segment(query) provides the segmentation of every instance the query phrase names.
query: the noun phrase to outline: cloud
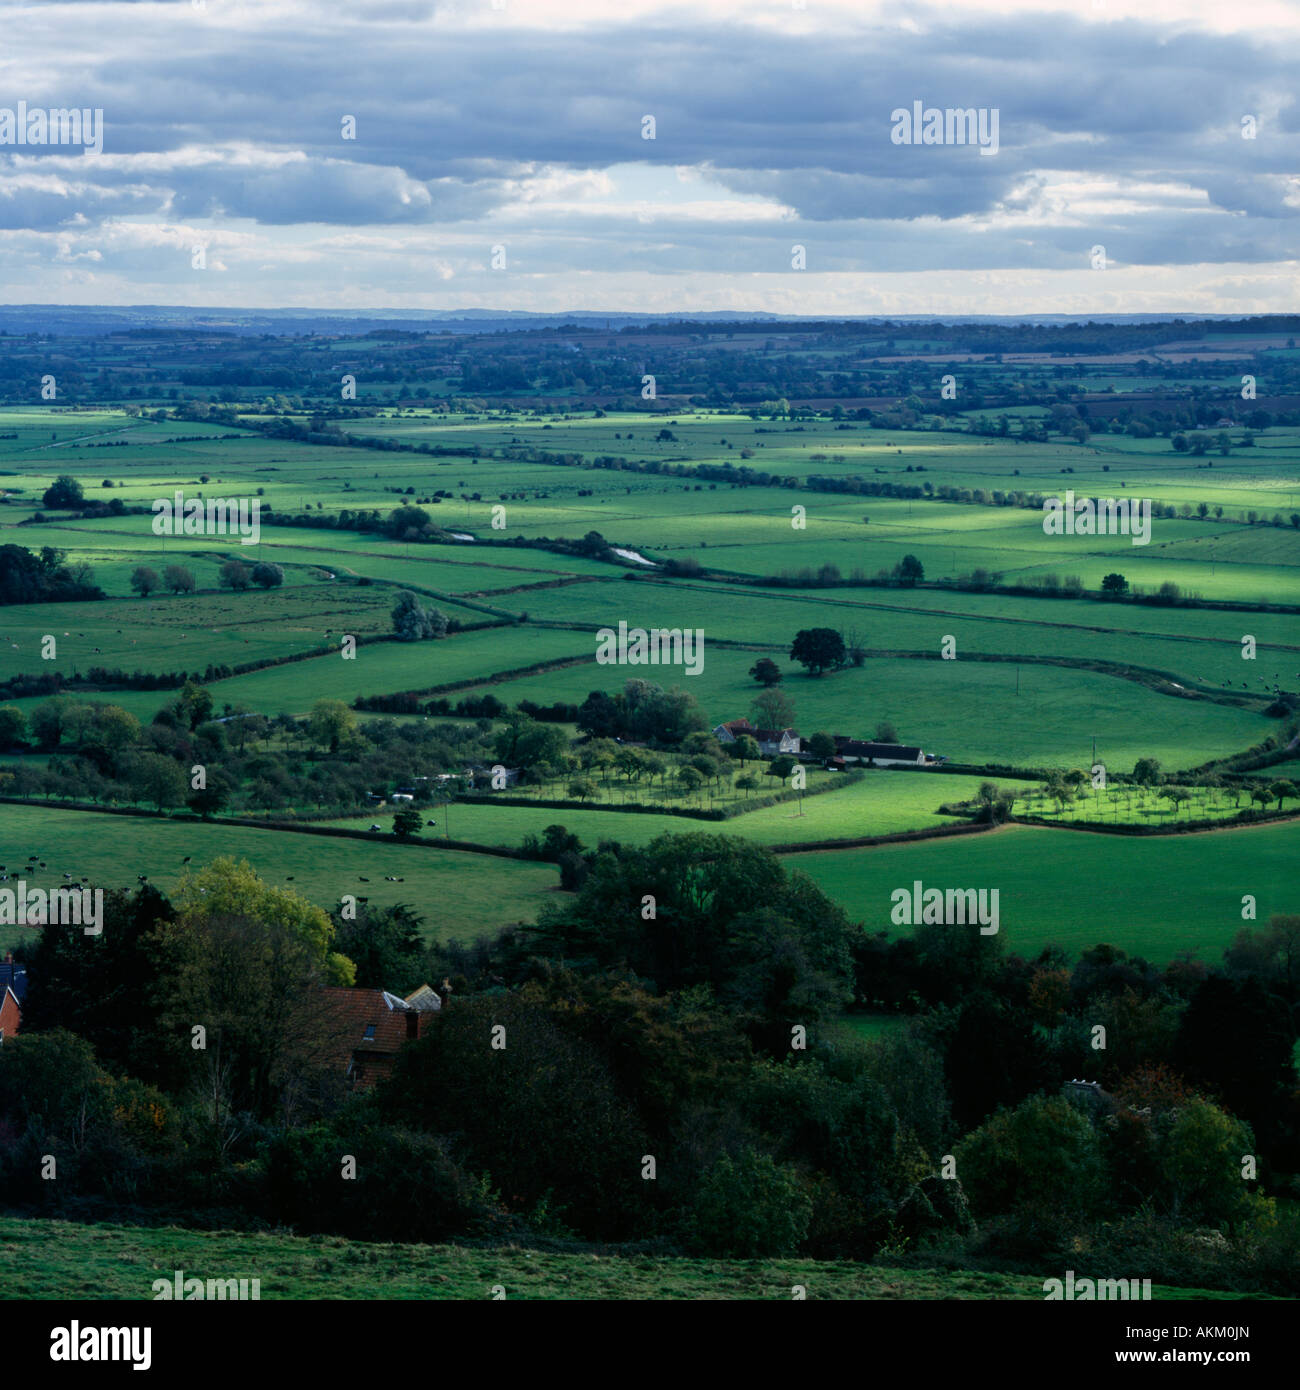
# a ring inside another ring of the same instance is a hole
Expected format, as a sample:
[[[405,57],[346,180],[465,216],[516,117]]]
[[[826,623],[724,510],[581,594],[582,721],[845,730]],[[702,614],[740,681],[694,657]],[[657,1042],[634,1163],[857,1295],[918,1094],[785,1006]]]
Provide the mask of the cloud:
[[[351,231],[372,292],[398,292],[411,271],[463,287],[501,237],[511,239],[511,265],[568,284],[592,303],[621,277],[770,276],[788,271],[791,243],[807,245],[810,270],[847,275],[1041,271],[1072,278],[1099,242],[1117,265],[1187,267],[1219,264],[1277,266],[1289,262],[1300,195],[1292,160],[1300,108],[1291,92],[1300,49],[1300,13],[1176,0],[1152,0],[1141,9],[1019,0],[941,8],[810,1],[680,4],[469,0],[334,7],[289,0],[153,3],[16,5],[0,67],[8,103],[103,107],[105,154],[0,149],[0,229],[22,234],[30,296],[49,266],[96,267],[115,291],[141,272],[126,227],[176,227],[224,246],[222,262],[248,295],[264,294],[305,265],[321,278],[320,295],[339,292],[326,267],[338,248],[328,229]],[[968,146],[893,144],[890,112],[910,105],[997,109],[1000,148],[991,158]],[[1242,116],[1256,119],[1257,138],[1242,140]],[[655,117],[655,140],[642,139],[644,116]],[[437,242],[436,270],[423,250]]]

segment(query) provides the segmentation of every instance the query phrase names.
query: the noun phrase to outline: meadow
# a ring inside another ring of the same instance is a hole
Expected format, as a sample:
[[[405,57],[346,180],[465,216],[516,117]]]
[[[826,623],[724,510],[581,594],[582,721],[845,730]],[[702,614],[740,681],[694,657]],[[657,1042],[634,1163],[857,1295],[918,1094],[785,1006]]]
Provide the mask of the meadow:
[[[427,814],[439,824],[427,833],[491,846],[518,847],[526,834],[538,835],[547,824],[560,823],[591,847],[606,839],[629,845],[645,845],[663,833],[703,833],[736,835],[763,845],[795,844],[883,835],[956,823],[956,818],[938,813],[940,803],[974,798],[983,779],[970,776],[874,771],[842,788],[750,811],[721,822],[675,816],[591,809],[579,806],[533,808],[495,803],[489,798],[456,801],[451,807],[437,807]],[[364,829],[376,819],[387,825],[388,812],[327,822],[353,829]]]
[[[166,893],[174,893],[186,873],[186,858],[196,866],[223,855],[248,860],[268,884],[291,887],[326,910],[335,910],[344,893],[367,898],[375,908],[406,902],[423,917],[426,940],[471,939],[518,921],[532,920],[543,903],[558,890],[554,866],[375,838],[375,843],[189,820],[126,816],[29,805],[0,804],[0,859],[12,877],[21,877],[26,855],[35,849],[48,866],[28,886],[48,888],[64,884],[64,872],[106,888],[133,888],[141,872]],[[33,929],[0,925],[0,952],[13,946]]]
[[[336,422],[358,439],[447,450],[429,455],[276,439],[246,427],[134,417],[114,408],[0,408],[0,518],[0,541],[61,546],[110,593],[104,604],[10,607],[0,613],[0,676],[83,671],[92,665],[171,671],[289,656],[385,630],[397,589],[409,585],[461,623],[501,622],[432,643],[361,645],[354,660],[321,655],[210,683],[215,706],[304,715],[315,702],[474,682],[450,698],[490,693],[502,701],[574,702],[640,675],[695,694],[711,724],[748,714],[758,688],[747,672],[760,654],[777,661],[798,729],[870,737],[883,719],[906,741],[961,765],[1129,770],[1145,756],[1172,773],[1252,747],[1282,726],[1262,713],[1275,686],[1300,683],[1300,629],[1294,614],[853,584],[808,589],[763,585],[762,578],[835,564],[845,582],[919,556],[929,579],[953,579],[981,566],[1018,583],[1076,575],[1091,589],[1113,570],[1150,589],[1168,580],[1209,600],[1300,603],[1300,531],[1286,521],[1300,497],[1300,429],[1275,425],[1225,457],[1177,454],[1168,441],[1099,431],[1083,444],[1059,437],[1040,444],[946,428],[880,430],[858,420],[776,420],[683,407],[657,414],[513,409],[401,406]],[[181,822],[98,818],[106,828],[85,845],[84,815],[38,807],[5,808],[6,841],[36,815],[45,840],[77,849],[78,871],[133,877],[137,863],[165,884],[177,835],[208,856],[236,843],[273,878],[290,876],[329,903],[352,876],[373,878],[375,901],[404,900],[384,878],[399,875],[474,934],[521,915],[554,885],[553,868],[444,851],[331,841],[327,857],[312,838]],[[871,773],[861,784],[742,815],[721,826],[653,814],[458,803],[448,812],[456,838],[507,847],[560,822],[592,844],[605,837],[638,844],[664,832],[716,827],[769,845],[853,838],[945,824],[937,805],[970,797],[982,776]],[[473,540],[430,545],[352,531],[266,523],[256,547],[221,537],[154,537],[146,515],[77,520],[56,512],[32,526],[43,489],[65,472],[81,480],[88,499],[144,505],[179,488],[212,496],[256,496],[280,514],[421,505],[441,528]],[[794,488],[814,477],[929,487],[1144,497],[1208,515],[1153,520],[1149,546],[1125,537],[1047,537],[1035,510]],[[1183,929],[1218,940],[1204,907],[1182,902],[1167,871],[1193,840],[1125,841],[1070,832],[1021,829],[907,850],[960,858],[1010,842],[1092,864],[1099,853],[1141,864],[1157,942]],[[597,628],[628,624],[703,630],[705,670],[601,668],[594,661]],[[794,632],[815,625],[844,629],[869,652],[862,666],[811,679],[787,657]],[[593,530],[658,562],[659,572],[500,541],[582,536]],[[218,590],[218,566],[233,554],[284,566],[285,586],[265,593]],[[175,561],[194,570],[198,593],[131,597],[131,570]],[[1087,915],[1052,894],[1036,909],[1043,932],[1083,939]],[[690,476],[696,465],[763,469],[784,485],[748,486]],[[150,720],[171,692],[109,691],[92,696]],[[862,873],[822,871],[846,904],[861,905]],[[486,909],[478,896],[481,864],[496,879],[522,885]],[[1128,798],[1127,810],[1144,823],[1174,820],[1168,803]],[[856,867],[887,863],[892,849],[842,851]],[[1031,893],[1011,864],[1007,896],[1027,912]],[[521,666],[578,660],[540,674],[491,679]],[[625,458],[658,472],[592,467],[597,458]],[[667,560],[697,562],[702,577],[663,574]],[[503,456],[529,448],[568,458],[565,464]],[[1251,863],[1215,839],[1213,863]],[[1228,846],[1285,830],[1225,831]],[[1066,824],[1087,814],[1087,799],[1059,814]],[[53,662],[40,652],[47,633],[58,639]],[[272,419],[250,408],[245,426]]]
[[[867,658],[862,667],[817,677],[793,675],[779,687],[794,702],[794,724],[806,735],[820,730],[868,739],[881,718],[893,723],[903,741],[961,764],[992,764],[1024,767],[1091,766],[1094,737],[1098,760],[1128,772],[1139,757],[1157,757],[1166,768],[1188,767],[1251,745],[1275,730],[1275,722],[1245,708],[1157,693],[1130,680],[1088,671],[1030,663],[941,660],[935,652],[921,659]],[[707,647],[703,669],[696,678],[665,668],[643,668],[647,676],[692,692],[715,723],[747,715],[758,688],[747,673],[760,652]],[[592,689],[616,690],[640,669],[583,665],[491,685],[499,699],[581,702]]]
[[[1186,950],[1207,964],[1215,965],[1243,923],[1243,894],[1255,896],[1258,920],[1296,910],[1294,863],[1300,850],[1300,823],[1289,823],[1143,838],[1014,825],[983,834],[935,841],[789,855],[787,866],[804,872],[869,931],[901,932],[890,924],[891,892],[919,880],[928,887],[986,887],[1000,892],[1000,936],[1006,949],[1030,958],[1047,946],[1060,946],[1073,955],[1104,941],[1163,966]]]
[[[888,1265],[799,1259],[763,1260],[685,1259],[605,1250],[563,1254],[522,1244],[490,1249],[456,1245],[382,1244],[325,1236],[303,1237],[280,1232],[196,1231],[174,1226],[150,1227],[28,1219],[0,1216],[0,1299],[152,1300],[154,1282],[182,1269],[187,1277],[259,1279],[259,1299],[440,1300],[491,1299],[494,1286],[503,1286],[506,1300],[789,1300],[796,1284],[813,1300],[976,1299],[1042,1300],[1042,1279],[1005,1273],[894,1268]],[[1152,1285],[1153,1299],[1231,1298],[1235,1295]]]

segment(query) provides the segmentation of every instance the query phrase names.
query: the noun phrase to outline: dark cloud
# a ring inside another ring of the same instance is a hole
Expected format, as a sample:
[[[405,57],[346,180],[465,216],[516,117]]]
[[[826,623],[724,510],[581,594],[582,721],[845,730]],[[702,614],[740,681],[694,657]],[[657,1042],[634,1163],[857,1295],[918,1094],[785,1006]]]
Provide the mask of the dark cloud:
[[[46,5],[8,55],[10,102],[103,107],[108,159],[70,162],[63,151],[21,162],[0,149],[0,227],[50,230],[137,216],[176,221],[249,219],[267,228],[457,226],[488,218],[512,204],[512,181],[538,169],[605,170],[633,163],[698,167],[737,197],[768,199],[794,210],[794,222],[692,219],[669,205],[657,210],[652,233],[633,217],[539,213],[518,239],[538,267],[698,267],[765,268],[804,241],[822,268],[1075,267],[1097,241],[1125,263],[1283,260],[1295,254],[1284,232],[1299,210],[1285,176],[1294,160],[1296,41],[1288,37],[1180,32],[1135,20],[1097,25],[1057,13],[1000,18],[948,12],[913,31],[855,26],[791,35],[743,24],[606,24],[562,33],[501,26],[455,27],[429,2],[316,8],[313,24],[271,8],[244,24],[196,20],[181,1],[165,8],[113,3],[79,9],[76,45],[67,44],[67,7]],[[918,99],[928,106],[991,107],[999,112],[999,151],[892,144],[889,113]],[[1084,217],[1052,191],[1063,183],[1161,185]],[[1239,138],[1242,115],[1281,110],[1252,142]],[[656,117],[657,139],[640,138],[644,114]],[[46,167],[57,175],[45,187],[25,176]],[[357,139],[342,139],[343,117],[355,117]]]

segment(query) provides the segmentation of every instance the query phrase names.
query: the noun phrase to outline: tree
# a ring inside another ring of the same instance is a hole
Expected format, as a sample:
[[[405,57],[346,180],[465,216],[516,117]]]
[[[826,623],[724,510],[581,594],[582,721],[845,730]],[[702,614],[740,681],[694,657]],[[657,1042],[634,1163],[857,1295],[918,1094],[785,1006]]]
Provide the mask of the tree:
[[[28,721],[21,709],[14,705],[0,706],[0,751],[8,751],[15,748],[23,742],[27,734]]]
[[[56,480],[42,495],[42,505],[50,509],[67,510],[74,509],[84,506],[85,502],[82,485],[70,475],[62,474]]]
[[[170,1065],[200,1102],[195,1118],[206,1117],[206,1146],[222,1153],[247,1130],[247,1117],[292,1124],[305,1099],[322,1088],[333,1056],[351,1033],[321,985],[351,983],[355,971],[343,957],[324,957],[317,941],[332,942],[334,927],[325,913],[288,892],[245,886],[247,866],[218,859],[185,885],[199,902],[186,901],[177,921],[159,927],[157,953],[163,962],[159,989],[166,1001],[158,1034]],[[198,1020],[205,1030],[205,1047],[194,1050],[189,1039]],[[229,885],[223,878],[234,869],[240,881]],[[199,890],[206,885],[214,902],[206,903]],[[231,899],[247,903],[243,911],[230,907]]]
[[[599,799],[600,793],[595,782],[588,778],[581,777],[570,780],[567,789],[569,796],[584,802],[588,799]]]
[[[779,683],[783,678],[781,670],[772,659],[763,656],[749,669],[748,673],[752,678],[765,687],[770,687]]]
[[[156,571],[146,566],[138,566],[133,571],[130,578],[130,587],[142,597],[148,597],[159,588],[161,581]]]
[[[908,554],[894,567],[893,576],[905,587],[911,587],[924,579],[924,572],[922,564],[916,556]]]
[[[189,593],[195,591],[195,578],[190,570],[178,564],[170,564],[164,567],[163,578],[163,584],[172,594]]]
[[[219,568],[219,581],[222,587],[228,588],[234,591],[243,591],[249,588],[251,581],[251,569],[241,561],[236,559],[228,561]]]
[[[1190,800],[1191,794],[1184,788],[1173,786],[1163,787],[1160,793],[1161,797],[1169,801],[1176,817],[1181,806]]]
[[[810,675],[819,676],[826,670],[837,668],[844,664],[847,655],[843,638],[837,630],[828,628],[800,629],[796,634],[791,646],[790,657],[805,667]]]
[[[267,589],[280,586],[283,582],[284,574],[280,566],[267,562],[259,562],[253,566],[251,576],[252,582],[260,588]]]
[[[881,719],[875,724],[874,739],[878,742],[892,744],[899,744],[900,738],[896,727],[889,719]]]
[[[704,774],[694,767],[688,764],[679,767],[676,776],[677,781],[687,795],[691,795],[698,791],[706,780]]]
[[[213,706],[213,700],[209,691],[192,680],[187,679],[173,706],[176,715],[192,732],[211,717]]]
[[[595,1038],[581,1035],[579,1016],[590,1016],[595,1010],[563,1000],[550,1001],[541,985],[534,984],[517,991],[465,996],[439,1013],[427,1035],[401,1049],[386,1096],[377,1097],[377,1108],[390,1119],[420,1130],[457,1135],[457,1147],[471,1171],[488,1174],[515,1212],[562,1213],[564,1222],[591,1239],[629,1238],[629,1222],[645,1219],[639,1156],[649,1151],[641,1124],[597,1041],[616,1030],[612,1020],[593,1018]],[[483,1044],[499,1024],[509,1045],[499,1051]]]
[[[598,737],[617,736],[625,730],[625,710],[618,697],[612,697],[604,691],[597,690],[590,692],[578,711],[576,725],[579,731]]]
[[[795,706],[793,700],[777,687],[770,687],[761,691],[752,701],[750,713],[758,728],[781,730],[792,726],[795,716]]]
[[[535,720],[517,710],[508,713],[494,738],[494,751],[499,762],[508,767],[558,768],[568,747],[568,740],[563,730],[555,725]]]
[[[129,784],[136,799],[153,803],[160,813],[165,807],[179,805],[185,797],[186,783],[180,766],[171,758],[159,753],[145,752],[132,758],[126,768]]]
[[[1112,572],[1105,575],[1101,583],[1101,591],[1109,598],[1117,598],[1128,592],[1129,585],[1125,576],[1117,572]]]
[[[811,757],[820,761],[825,761],[835,757],[836,747],[833,736],[828,733],[819,731],[813,734],[808,741],[808,752]]]
[[[422,919],[411,907],[399,904],[389,908],[377,908],[372,905],[360,905],[355,919],[335,918],[337,949],[355,964],[357,988],[385,988],[399,994],[405,994],[421,983]]]
[[[1268,790],[1277,801],[1280,810],[1285,799],[1290,798],[1294,799],[1297,795],[1297,788],[1293,782],[1283,779],[1270,784]]]
[[[230,802],[238,789],[234,780],[218,767],[208,771],[205,788],[192,791],[185,803],[205,820],[218,813]]]
[[[64,722],[70,703],[66,697],[58,696],[35,707],[30,716],[30,729],[41,750],[48,752],[58,748],[62,740]]]
[[[420,812],[407,805],[395,812],[393,822],[393,829],[395,836],[399,839],[406,840],[418,833],[422,828],[423,818]]]
[[[736,837],[695,833],[662,835],[643,848],[624,847],[620,855],[599,855],[575,899],[546,906],[526,948],[529,955],[551,960],[590,958],[599,966],[624,967],[666,992],[708,983],[730,1007],[753,1021],[753,1033],[785,1056],[789,1049],[789,1026],[840,1008],[851,995],[853,929],[844,911],[799,871],[789,870],[768,850]],[[641,910],[647,893],[656,901],[656,920],[645,921]]]
[[[1133,775],[1134,781],[1141,785],[1153,785],[1158,781],[1160,773],[1160,762],[1154,758],[1140,758],[1135,765]]]
[[[1256,978],[1233,980],[1212,976],[1201,985],[1182,1016],[1173,1061],[1188,1080],[1214,1090],[1226,1108],[1264,1131],[1276,1123],[1284,1095],[1296,1086],[1291,1020],[1286,1005]]]
[[[812,1200],[793,1169],[776,1163],[769,1155],[747,1147],[734,1159],[722,1153],[696,1186],[685,1232],[688,1245],[698,1254],[739,1259],[772,1258],[794,1255],[807,1234],[812,1214]]]
[[[321,699],[313,704],[307,722],[310,736],[319,747],[326,748],[332,754],[337,753],[342,742],[356,733],[356,720],[354,712],[342,701],[334,699]]]
[[[1093,1213],[1104,1196],[1104,1174],[1099,1139],[1089,1119],[1065,1098],[1037,1096],[1027,1099],[1015,1109],[1000,1111],[955,1146],[957,1175],[977,1212],[990,1215],[1023,1209],[1047,1219]]]
[[[401,641],[413,641],[439,638],[445,635],[448,625],[447,617],[437,609],[426,610],[417,596],[409,591],[401,591],[391,613],[393,631]]]
[[[728,746],[729,755],[739,761],[743,767],[747,761],[758,759],[761,755],[761,751],[757,742],[751,735],[743,734],[736,738],[734,742]]]

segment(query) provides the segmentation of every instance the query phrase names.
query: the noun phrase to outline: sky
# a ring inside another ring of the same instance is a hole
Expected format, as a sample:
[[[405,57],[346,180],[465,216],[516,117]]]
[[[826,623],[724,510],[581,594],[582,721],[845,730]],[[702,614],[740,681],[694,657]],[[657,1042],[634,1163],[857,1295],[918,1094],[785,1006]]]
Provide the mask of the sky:
[[[720,311],[820,314],[1252,313],[1300,311],[1300,8],[1296,0],[972,0],[938,6],[858,0],[462,0],[446,5],[415,0],[202,0],[0,3],[0,303],[647,312]],[[18,144],[19,106],[102,111],[102,146]],[[984,143],[953,143],[942,112],[975,111]],[[906,142],[914,104],[939,112],[936,143]]]

